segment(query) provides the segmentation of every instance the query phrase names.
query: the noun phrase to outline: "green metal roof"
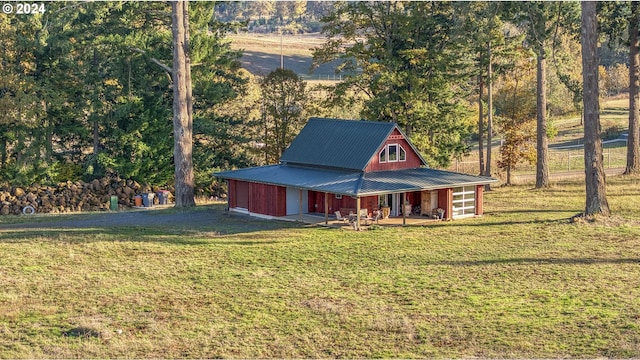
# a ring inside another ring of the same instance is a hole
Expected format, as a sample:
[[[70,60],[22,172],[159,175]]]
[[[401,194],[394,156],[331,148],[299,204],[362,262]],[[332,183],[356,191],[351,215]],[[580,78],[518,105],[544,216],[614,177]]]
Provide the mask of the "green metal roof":
[[[469,175],[447,171],[424,168],[372,172],[366,173],[358,171],[346,171],[295,166],[281,164],[221,172],[213,175],[222,178],[269,184],[352,196],[366,196],[390,193],[396,193],[474,185],[481,185],[496,182],[498,180],[488,177]]]
[[[281,157],[281,163],[351,170],[363,171],[388,137],[397,127],[395,123],[366,121],[357,121],[317,118],[311,118]],[[414,148],[419,157],[420,155]]]

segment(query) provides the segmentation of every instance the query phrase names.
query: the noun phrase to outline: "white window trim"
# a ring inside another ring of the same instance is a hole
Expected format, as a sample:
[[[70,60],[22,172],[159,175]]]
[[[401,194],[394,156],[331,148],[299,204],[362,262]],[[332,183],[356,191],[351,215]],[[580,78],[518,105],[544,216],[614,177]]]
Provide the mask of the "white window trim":
[[[383,149],[379,152],[378,157],[380,163],[405,162],[406,162],[407,158],[407,153],[405,149],[403,148],[401,144],[397,143],[392,143],[394,144],[388,144],[383,147]],[[397,148],[396,155],[396,159],[394,160],[390,160],[389,157],[389,147],[392,146],[396,146]],[[402,152],[406,153],[404,159],[400,159],[400,153]],[[384,160],[380,159],[384,153]]]

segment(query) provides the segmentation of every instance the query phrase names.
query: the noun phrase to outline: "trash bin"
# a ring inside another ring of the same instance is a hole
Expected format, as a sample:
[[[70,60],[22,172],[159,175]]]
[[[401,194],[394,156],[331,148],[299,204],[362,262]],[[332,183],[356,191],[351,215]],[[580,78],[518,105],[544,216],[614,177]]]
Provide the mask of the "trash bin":
[[[158,204],[161,205],[165,205],[168,203],[168,199],[169,191],[165,190],[161,190],[157,193],[158,199]]]
[[[115,211],[119,210],[118,209],[118,197],[116,196],[111,196],[110,199],[110,210]]]
[[[134,203],[136,207],[138,207],[142,206],[142,196],[138,195],[137,194],[134,198]]]
[[[142,193],[142,200],[144,207],[150,207],[153,205],[153,201],[154,193]]]

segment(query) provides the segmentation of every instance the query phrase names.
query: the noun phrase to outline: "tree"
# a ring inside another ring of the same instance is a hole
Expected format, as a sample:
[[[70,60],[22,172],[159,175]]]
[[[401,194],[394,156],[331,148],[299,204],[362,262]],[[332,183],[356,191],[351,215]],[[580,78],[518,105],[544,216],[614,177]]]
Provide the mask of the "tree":
[[[535,71],[528,59],[528,52],[521,48],[519,57],[514,58],[513,68],[505,72],[500,78],[497,84],[498,93],[496,97],[496,104],[497,122],[504,137],[504,142],[500,148],[500,157],[497,165],[507,173],[506,184],[511,185],[511,171],[524,160],[530,163],[535,163],[536,153],[535,141],[536,137],[536,123],[535,119],[536,109],[536,100]]]
[[[547,112],[547,61],[549,48],[552,44],[551,40],[562,19],[571,19],[576,5],[570,2],[558,2],[528,1],[520,3],[513,3],[512,8],[515,12],[515,21],[525,29],[529,45],[536,55],[537,65],[537,146],[536,175],[536,188],[550,187],[549,172],[548,145],[549,139],[548,135]],[[571,25],[571,21],[567,21],[567,25]]]
[[[598,34],[597,30],[596,3],[589,1],[581,1],[582,20],[581,33],[584,94],[584,138],[585,142],[584,153],[585,168],[586,200],[585,215],[601,214],[608,216],[610,212],[606,196],[606,183],[603,162],[602,141],[600,137],[599,102],[597,40]]]
[[[173,85],[174,133],[175,191],[175,207],[188,207],[195,206],[194,191],[194,180],[192,156],[192,146],[193,117],[192,113],[193,105],[191,85],[191,76],[189,52],[189,32],[188,1],[172,1],[173,64]]]
[[[629,62],[628,76],[629,102],[629,128],[627,148],[627,157],[625,174],[640,173],[640,127],[638,123],[640,115],[640,88],[639,84],[640,70],[640,42],[638,33],[640,32],[640,8],[637,1],[625,2],[598,2],[599,21],[600,31],[607,36],[608,44],[610,49],[622,45],[628,49],[627,58]]]
[[[640,127],[639,123],[640,111],[640,97],[639,93],[640,89],[640,41],[639,37],[640,27],[640,7],[638,1],[632,1],[628,27],[629,35],[629,99],[629,127],[627,147],[627,154],[625,174],[635,174],[640,173]]]
[[[264,138],[263,138],[265,162],[269,164],[276,163],[294,138],[305,123],[308,98],[305,81],[291,70],[283,69],[276,69],[267,75],[261,82],[261,89],[264,109],[263,120]]]
[[[371,120],[396,122],[414,142],[432,166],[448,166],[453,156],[459,156],[467,152],[469,136],[473,125],[469,119],[470,105],[466,103],[468,71],[472,63],[455,19],[456,9],[451,3],[439,2],[410,2],[391,1],[387,2],[337,2],[334,9],[324,20],[323,32],[328,39],[323,46],[314,50],[314,61],[316,65],[336,60],[340,62],[337,69],[343,74],[343,81],[334,88],[337,100],[348,106],[356,100],[364,105],[361,117]]]

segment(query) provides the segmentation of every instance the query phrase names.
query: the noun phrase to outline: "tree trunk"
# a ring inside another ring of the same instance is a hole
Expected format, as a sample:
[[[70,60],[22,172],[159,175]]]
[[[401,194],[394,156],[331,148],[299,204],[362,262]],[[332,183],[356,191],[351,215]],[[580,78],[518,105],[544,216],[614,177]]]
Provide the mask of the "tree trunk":
[[[479,174],[483,175],[485,171],[484,154],[483,138],[484,134],[484,128],[483,109],[482,98],[484,85],[482,77],[482,74],[478,75],[479,91],[478,103],[479,105],[478,131],[478,143],[479,151],[478,149],[479,159]]]
[[[600,136],[599,104],[598,69],[596,2],[590,1],[581,1],[581,8],[582,15],[581,34],[584,95],[583,99],[584,109],[584,138],[585,142],[584,153],[585,168],[586,200],[585,215],[601,214],[609,216],[610,212],[606,196],[606,183],[603,160],[602,142]]]
[[[544,43],[539,46],[537,57],[537,151],[536,174],[536,188],[550,187],[549,175],[548,154],[547,119],[546,81],[546,64],[545,47]]]
[[[188,39],[188,3],[184,1],[171,1],[172,9],[173,57],[173,101],[174,115],[173,119],[174,131],[175,192],[175,207],[186,207],[195,206],[194,195],[194,180],[192,156],[192,119],[190,106],[192,108]]]
[[[640,130],[638,124],[638,118],[640,115],[640,100],[638,92],[639,85],[640,65],[639,41],[638,36],[639,31],[640,13],[639,3],[634,0],[631,4],[631,15],[629,19],[629,38],[630,42],[629,55],[630,64],[629,69],[629,126],[627,148],[627,160],[625,174],[634,174],[640,172]]]
[[[492,136],[493,114],[493,109],[492,90],[493,86],[492,75],[492,54],[491,43],[489,40],[488,47],[488,69],[487,80],[488,102],[487,132],[487,146],[486,169],[485,176],[490,177],[491,175],[492,149]],[[485,187],[485,191],[491,191],[491,185],[486,183]]]

